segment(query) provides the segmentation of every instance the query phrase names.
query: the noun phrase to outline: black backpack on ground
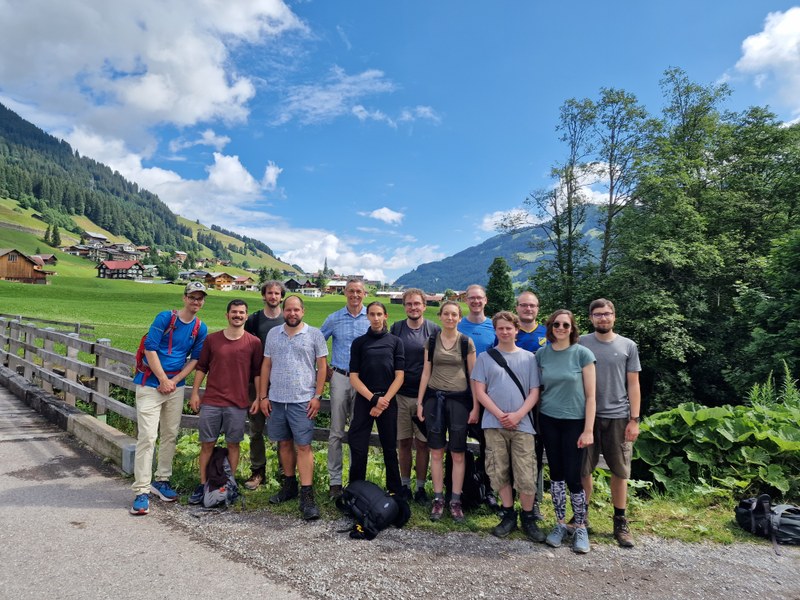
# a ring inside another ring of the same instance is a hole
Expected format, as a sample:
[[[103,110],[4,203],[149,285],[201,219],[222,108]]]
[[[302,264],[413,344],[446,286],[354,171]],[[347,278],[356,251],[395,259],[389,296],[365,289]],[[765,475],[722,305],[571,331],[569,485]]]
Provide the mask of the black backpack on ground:
[[[204,486],[204,495],[202,504],[204,508],[209,509],[219,508],[224,509],[232,505],[237,499],[242,498],[228,459],[228,449],[219,446],[215,446],[210,460],[206,470],[207,480]]]
[[[478,508],[486,501],[487,496],[485,482],[485,473],[478,468],[477,459],[474,452],[468,449],[464,452],[465,468],[464,480],[461,497],[462,507],[465,510],[470,510]],[[449,450],[445,457],[445,474],[446,498],[449,502],[452,492],[451,486],[452,478],[452,458]]]
[[[384,490],[372,482],[362,480],[350,483],[343,491],[342,495],[336,502],[338,508],[347,515],[352,517],[356,522],[350,533],[350,538],[372,540],[382,530],[391,525],[397,528],[403,527],[410,518],[410,509],[406,501]]]
[[[755,498],[748,498],[740,501],[734,512],[736,521],[743,529],[758,536],[767,538],[772,540],[776,553],[780,554],[776,544],[800,544],[800,507],[787,504],[772,506],[770,496],[765,493]]]

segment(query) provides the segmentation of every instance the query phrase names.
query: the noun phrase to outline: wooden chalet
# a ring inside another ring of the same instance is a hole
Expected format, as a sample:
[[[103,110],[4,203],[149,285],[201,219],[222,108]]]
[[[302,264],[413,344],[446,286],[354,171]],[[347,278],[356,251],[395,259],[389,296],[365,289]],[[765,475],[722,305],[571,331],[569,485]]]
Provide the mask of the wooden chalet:
[[[122,279],[142,279],[144,272],[144,266],[139,260],[104,260],[97,266],[99,278]]]
[[[205,280],[206,287],[221,291],[232,291],[234,285],[235,277],[225,272],[220,272],[216,273],[210,273],[206,275]]]
[[[46,275],[49,273],[42,269],[42,264],[37,264],[36,260],[15,249],[0,249],[0,280],[12,281],[14,282],[34,284],[47,284]]]

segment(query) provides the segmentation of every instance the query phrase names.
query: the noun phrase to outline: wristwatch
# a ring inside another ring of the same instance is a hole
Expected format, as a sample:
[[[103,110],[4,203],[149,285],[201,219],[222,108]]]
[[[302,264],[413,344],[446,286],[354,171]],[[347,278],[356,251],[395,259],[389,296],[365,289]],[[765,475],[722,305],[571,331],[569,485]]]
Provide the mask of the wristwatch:
[[[634,421],[638,422],[636,423],[641,423],[642,419],[642,417],[640,416],[635,417],[631,416],[629,420]]]
[[[320,394],[316,394],[311,398],[314,399],[321,400],[321,396]]]

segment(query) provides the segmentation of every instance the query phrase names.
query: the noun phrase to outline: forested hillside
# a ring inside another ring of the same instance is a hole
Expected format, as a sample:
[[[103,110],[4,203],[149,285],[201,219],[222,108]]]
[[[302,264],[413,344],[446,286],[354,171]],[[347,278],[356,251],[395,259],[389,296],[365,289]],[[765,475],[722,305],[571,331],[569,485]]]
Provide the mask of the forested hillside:
[[[183,250],[195,256],[206,254],[243,264],[249,254],[252,265],[265,264],[258,257],[269,257],[266,266],[284,268],[290,267],[274,261],[274,253],[266,243],[211,225],[211,230],[193,232],[193,228],[180,221],[158,197],[93,159],[81,156],[64,141],[51,136],[0,104],[0,196],[17,200],[23,208],[34,208],[49,225],[56,225],[79,235],[80,229],[71,216],[84,216],[99,227],[115,236],[123,237],[138,245],[145,245],[171,250]]]

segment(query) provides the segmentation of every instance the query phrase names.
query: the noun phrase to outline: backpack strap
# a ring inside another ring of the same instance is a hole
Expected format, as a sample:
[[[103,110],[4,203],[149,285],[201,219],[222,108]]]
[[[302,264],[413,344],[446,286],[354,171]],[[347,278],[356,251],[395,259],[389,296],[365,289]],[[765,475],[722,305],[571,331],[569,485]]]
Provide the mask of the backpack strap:
[[[430,336],[428,340],[428,358],[429,362],[433,363],[433,359],[436,343],[439,333],[440,332],[436,332]]]
[[[517,387],[523,398],[523,403],[527,397],[527,396],[521,383],[516,375],[511,369],[507,362],[500,352],[495,347],[487,349],[486,353],[501,367],[507,372]],[[527,412],[531,420],[531,424],[535,429],[534,420],[532,412]]]

